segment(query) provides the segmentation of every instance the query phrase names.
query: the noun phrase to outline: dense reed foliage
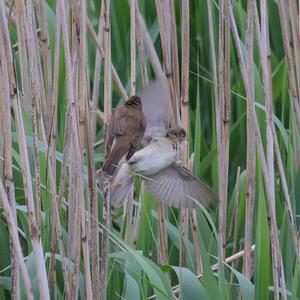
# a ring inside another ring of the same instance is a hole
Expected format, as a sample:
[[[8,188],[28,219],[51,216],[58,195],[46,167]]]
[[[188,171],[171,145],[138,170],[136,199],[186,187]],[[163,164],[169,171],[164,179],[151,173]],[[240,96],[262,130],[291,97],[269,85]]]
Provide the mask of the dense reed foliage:
[[[142,0],[62,1],[0,0],[0,299],[174,299],[300,299],[300,246],[298,233],[300,209],[300,32],[299,3],[295,0],[228,0],[154,1]],[[183,155],[183,163],[219,193],[220,203],[208,209],[198,205],[194,209],[178,211],[159,204],[141,183],[137,181],[134,204],[109,212],[109,203],[97,189],[95,172],[102,166],[104,147],[103,142],[104,126],[112,109],[164,73],[166,73],[172,99],[170,105],[173,112],[172,125],[182,125],[189,133],[189,144]]]

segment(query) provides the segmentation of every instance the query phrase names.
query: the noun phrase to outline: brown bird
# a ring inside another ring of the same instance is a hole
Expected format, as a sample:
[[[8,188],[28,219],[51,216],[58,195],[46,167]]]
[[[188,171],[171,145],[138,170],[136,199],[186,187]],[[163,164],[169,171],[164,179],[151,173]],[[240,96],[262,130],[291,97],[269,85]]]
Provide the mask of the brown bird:
[[[150,192],[159,200],[170,206],[179,208],[188,207],[192,207],[194,203],[193,199],[199,201],[206,206],[208,206],[219,198],[217,194],[208,186],[196,177],[187,169],[182,166],[179,161],[179,157],[181,150],[185,143],[186,139],[186,131],[182,128],[172,128],[167,131],[165,137],[161,137],[154,140],[148,145],[134,154],[128,161],[123,163],[118,170],[112,180],[111,191],[111,200],[113,205],[117,207],[122,205],[125,200],[133,197],[134,180],[137,175],[142,175],[142,179]]]
[[[106,132],[105,143],[107,147],[107,154],[102,169],[103,173],[111,176],[113,175],[120,160],[127,153],[126,160],[130,159],[134,154],[138,145],[142,140],[146,127],[146,122],[144,114],[142,110],[142,105],[141,98],[137,96],[132,96],[124,105],[116,109],[112,114]]]

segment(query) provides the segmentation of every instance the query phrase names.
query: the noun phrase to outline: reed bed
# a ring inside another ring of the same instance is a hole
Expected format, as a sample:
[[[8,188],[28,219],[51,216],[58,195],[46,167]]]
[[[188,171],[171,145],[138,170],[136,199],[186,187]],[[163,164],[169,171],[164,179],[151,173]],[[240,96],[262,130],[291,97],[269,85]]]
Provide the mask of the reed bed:
[[[299,240],[300,192],[300,8],[297,1],[236,0],[150,1],[142,0],[62,1],[0,0],[0,299],[272,299],[300,299],[300,244]],[[104,193],[99,192],[96,183],[96,170],[101,168],[106,149],[103,143],[105,130],[112,109],[161,76],[166,76],[170,96],[170,126],[183,126],[190,137],[183,154],[183,165],[219,192],[219,203],[208,209],[199,204],[193,209],[174,209],[157,202],[141,183],[137,181],[134,201],[117,210],[111,210],[109,180],[104,182]]]

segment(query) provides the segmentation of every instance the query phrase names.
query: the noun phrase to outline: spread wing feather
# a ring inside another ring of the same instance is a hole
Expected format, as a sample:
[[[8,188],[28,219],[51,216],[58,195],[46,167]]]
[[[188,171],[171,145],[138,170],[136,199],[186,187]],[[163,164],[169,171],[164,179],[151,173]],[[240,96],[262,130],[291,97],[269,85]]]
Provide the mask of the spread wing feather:
[[[145,179],[146,186],[153,195],[159,200],[170,206],[173,206],[178,208],[193,207],[194,203],[190,197],[200,202],[205,206],[209,206],[212,202],[217,201],[218,197],[216,193],[208,186],[203,182],[194,176],[192,174],[189,170],[177,164],[173,164],[173,165],[153,175],[149,176],[149,179]]]

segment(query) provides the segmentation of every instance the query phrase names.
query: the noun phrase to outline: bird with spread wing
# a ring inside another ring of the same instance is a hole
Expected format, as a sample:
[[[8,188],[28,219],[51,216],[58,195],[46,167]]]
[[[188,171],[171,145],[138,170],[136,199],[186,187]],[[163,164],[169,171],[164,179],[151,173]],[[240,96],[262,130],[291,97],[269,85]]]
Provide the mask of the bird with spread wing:
[[[195,200],[207,206],[218,200],[217,194],[207,185],[196,177],[187,169],[181,165],[180,158],[181,151],[185,144],[187,139],[185,130],[180,127],[172,128],[166,131],[166,122],[168,122],[169,114],[168,116],[170,98],[167,84],[165,78],[161,78],[149,84],[140,94],[142,101],[142,106],[147,124],[144,136],[143,141],[146,146],[135,153],[136,147],[134,147],[134,151],[129,151],[125,161],[119,164],[117,170],[115,165],[113,170],[111,184],[111,203],[116,207],[123,205],[126,200],[132,199],[134,191],[134,182],[137,176],[141,176],[148,190],[160,201],[170,206],[180,208],[189,207],[193,207]],[[98,176],[98,181],[100,188],[103,178]],[[107,170],[105,161],[103,170]],[[139,135],[139,142],[142,138]]]

